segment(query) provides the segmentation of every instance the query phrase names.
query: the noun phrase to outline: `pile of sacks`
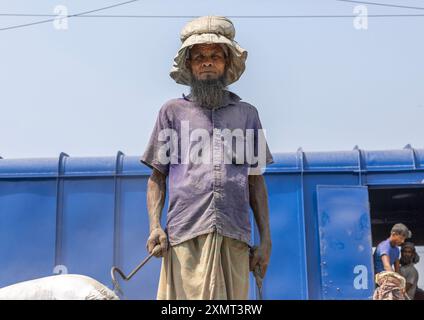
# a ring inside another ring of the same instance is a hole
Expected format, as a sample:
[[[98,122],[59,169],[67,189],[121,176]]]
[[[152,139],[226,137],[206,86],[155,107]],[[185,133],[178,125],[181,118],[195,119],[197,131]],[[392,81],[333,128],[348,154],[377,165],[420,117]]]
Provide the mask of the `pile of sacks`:
[[[405,291],[406,285],[406,279],[402,276],[395,272],[387,271],[377,273],[375,281],[378,286],[374,291],[373,300],[411,300],[408,296]]]

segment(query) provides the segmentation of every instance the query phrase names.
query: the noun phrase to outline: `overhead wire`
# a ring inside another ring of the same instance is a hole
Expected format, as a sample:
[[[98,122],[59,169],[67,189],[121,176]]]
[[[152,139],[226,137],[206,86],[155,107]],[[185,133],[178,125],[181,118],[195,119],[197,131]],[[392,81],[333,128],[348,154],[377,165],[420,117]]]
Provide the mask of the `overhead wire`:
[[[101,11],[121,6],[140,1],[141,0],[128,0],[130,1],[121,2],[116,4],[103,7],[74,14],[63,16],[61,16],[55,15],[55,18],[32,22],[30,23],[16,25],[0,28],[0,31],[4,31],[14,29],[22,28],[46,23],[51,22],[58,20],[67,18],[78,17],[87,14]]]
[[[49,19],[42,20],[29,23],[21,24],[0,28],[0,31],[22,28],[46,23],[69,18],[110,18],[153,19],[189,19],[199,17],[195,15],[94,15],[90,13],[97,12],[132,3],[141,0],[131,0],[129,1],[121,2],[116,4],[82,12],[75,14],[66,15],[62,16],[53,14],[18,13],[0,13],[0,17],[49,17]],[[228,18],[237,19],[291,19],[340,18],[354,18],[358,15],[227,15]],[[348,0],[335,0],[335,1],[352,3],[373,5],[398,8],[420,10],[424,10],[424,7],[417,7],[364,1]],[[404,14],[368,14],[367,17],[376,18],[390,18],[413,17],[424,17],[424,14],[414,14],[406,13]]]

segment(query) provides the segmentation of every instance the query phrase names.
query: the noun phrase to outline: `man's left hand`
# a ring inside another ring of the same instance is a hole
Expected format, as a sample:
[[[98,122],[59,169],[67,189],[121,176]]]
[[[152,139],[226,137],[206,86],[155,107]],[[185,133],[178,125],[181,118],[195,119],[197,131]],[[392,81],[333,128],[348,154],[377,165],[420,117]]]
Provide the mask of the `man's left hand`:
[[[259,268],[259,275],[260,275],[262,279],[265,276],[269,262],[270,258],[271,250],[271,243],[264,243],[257,247],[254,247],[251,254],[249,264],[250,271],[254,271],[258,266]]]

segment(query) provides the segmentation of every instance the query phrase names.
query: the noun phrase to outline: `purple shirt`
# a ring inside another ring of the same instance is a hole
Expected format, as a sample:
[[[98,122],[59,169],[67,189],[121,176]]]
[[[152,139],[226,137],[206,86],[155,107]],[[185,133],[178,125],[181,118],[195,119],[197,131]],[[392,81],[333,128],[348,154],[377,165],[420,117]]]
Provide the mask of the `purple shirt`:
[[[387,240],[382,241],[377,247],[374,253],[374,266],[375,272],[376,274],[380,272],[384,271],[384,266],[381,258],[383,255],[387,255],[389,257],[390,263],[393,266],[396,260],[399,259],[400,251],[398,247],[396,246],[391,246],[390,241],[390,239],[385,239]]]
[[[153,131],[146,149],[140,161],[151,168],[155,168],[169,177],[169,200],[167,216],[166,231],[170,244],[175,245],[199,235],[215,231],[221,234],[250,244],[251,234],[248,175],[250,168],[255,167],[251,158],[245,153],[240,153],[236,141],[247,142],[247,131],[254,132],[253,138],[254,156],[258,155],[259,132],[262,127],[257,110],[254,106],[242,101],[240,97],[227,90],[223,105],[213,110],[202,107],[193,102],[190,95],[170,100],[163,105],[159,112]],[[197,130],[209,134],[210,141],[204,145],[210,147],[209,152],[206,147],[196,153],[199,141],[209,141],[200,134],[192,136]],[[264,159],[267,165],[274,162],[268,147],[266,140],[262,140]],[[232,144],[226,144],[224,137],[225,128],[235,133]],[[191,151],[202,156],[207,160],[199,163],[191,160]],[[165,140],[163,133],[171,131],[178,134],[169,134]],[[165,148],[169,163],[164,163]],[[174,141],[173,148],[168,147]],[[183,137],[191,136],[188,140]]]

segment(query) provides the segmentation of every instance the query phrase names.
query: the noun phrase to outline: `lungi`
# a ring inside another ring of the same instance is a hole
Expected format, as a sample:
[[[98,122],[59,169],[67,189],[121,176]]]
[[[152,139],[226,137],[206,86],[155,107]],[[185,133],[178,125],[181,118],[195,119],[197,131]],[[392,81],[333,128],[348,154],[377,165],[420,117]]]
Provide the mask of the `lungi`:
[[[249,281],[249,247],[245,242],[221,235],[216,232],[201,235],[176,245],[170,246],[162,261],[157,297],[158,300],[178,300],[182,299],[197,300],[231,300],[236,299],[243,300],[248,299]]]

